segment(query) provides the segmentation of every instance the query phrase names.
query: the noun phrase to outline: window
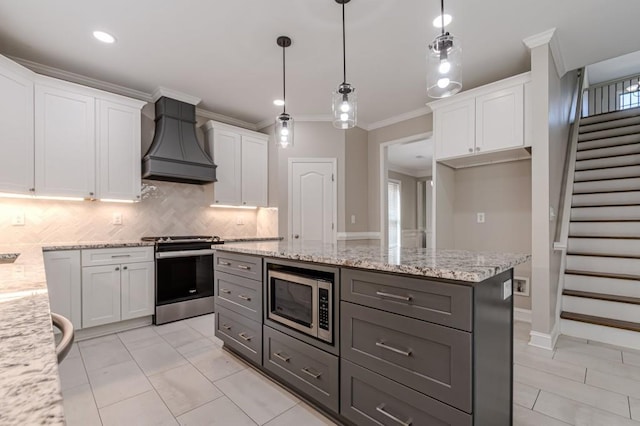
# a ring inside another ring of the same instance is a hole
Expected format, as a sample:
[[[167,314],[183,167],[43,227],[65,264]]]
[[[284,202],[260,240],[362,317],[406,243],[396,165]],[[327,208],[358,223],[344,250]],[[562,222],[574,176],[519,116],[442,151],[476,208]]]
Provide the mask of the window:
[[[389,179],[388,184],[388,239],[390,248],[400,246],[401,236],[401,182],[399,181]]]
[[[640,91],[635,91],[631,92],[619,93],[619,102],[620,106],[619,109],[622,110],[631,108],[640,107]]]

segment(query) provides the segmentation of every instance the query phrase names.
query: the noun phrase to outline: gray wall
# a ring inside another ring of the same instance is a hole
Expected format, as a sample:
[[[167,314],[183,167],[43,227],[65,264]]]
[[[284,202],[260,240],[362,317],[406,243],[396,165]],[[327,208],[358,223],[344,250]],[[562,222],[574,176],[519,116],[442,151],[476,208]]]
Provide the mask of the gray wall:
[[[388,170],[388,178],[397,180],[401,182],[401,229],[416,229],[417,206],[416,202],[417,190],[417,183],[418,179],[412,176]]]
[[[345,232],[369,232],[368,201],[368,149],[367,144],[368,132],[357,127],[346,131],[345,154],[345,227]],[[352,225],[351,220],[352,215],[355,215],[356,223]]]
[[[457,249],[487,251],[531,253],[531,160],[516,161],[459,169],[455,171],[455,192],[453,216],[454,246]],[[515,268],[514,275],[530,278],[531,266],[529,262]],[[531,297],[516,296],[515,305],[520,308],[531,309]],[[485,212],[485,223],[477,223],[477,212]]]

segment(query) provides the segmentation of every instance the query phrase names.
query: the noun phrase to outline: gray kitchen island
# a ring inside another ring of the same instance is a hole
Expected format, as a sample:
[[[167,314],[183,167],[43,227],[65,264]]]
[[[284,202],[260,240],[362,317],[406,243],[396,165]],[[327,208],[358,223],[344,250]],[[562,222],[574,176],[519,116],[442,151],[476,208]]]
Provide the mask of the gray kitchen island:
[[[359,425],[510,425],[512,420],[512,391],[513,267],[530,259],[530,255],[408,248],[386,249],[377,245],[333,244],[283,241],[233,244],[215,248],[216,335],[225,342],[225,348],[249,361],[254,367],[283,384],[340,422]]]

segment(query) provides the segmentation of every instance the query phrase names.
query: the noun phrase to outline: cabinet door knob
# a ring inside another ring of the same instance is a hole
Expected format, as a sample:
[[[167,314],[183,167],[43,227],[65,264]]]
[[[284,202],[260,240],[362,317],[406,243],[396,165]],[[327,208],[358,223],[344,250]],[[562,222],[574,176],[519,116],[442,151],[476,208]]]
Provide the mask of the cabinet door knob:
[[[475,147],[476,151],[480,151],[481,147],[476,147],[476,149]]]
[[[473,152],[473,149],[471,148],[468,149],[469,152]]]
[[[248,204],[245,202],[247,201],[243,202],[243,206],[244,205]]]
[[[124,265],[123,270],[127,270],[127,267],[125,266]]]
[[[298,239],[299,237],[298,233],[297,235],[296,233],[294,236],[295,239]]]
[[[119,271],[120,269],[121,268],[117,267],[116,266],[115,271]]]
[[[94,195],[94,192],[89,192],[89,195],[92,196]]]

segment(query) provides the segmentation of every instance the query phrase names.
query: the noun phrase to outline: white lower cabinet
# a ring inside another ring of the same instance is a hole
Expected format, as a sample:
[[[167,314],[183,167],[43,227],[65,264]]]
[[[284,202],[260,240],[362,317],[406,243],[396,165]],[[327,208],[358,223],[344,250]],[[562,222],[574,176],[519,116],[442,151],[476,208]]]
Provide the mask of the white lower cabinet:
[[[121,293],[121,321],[154,314],[154,262],[146,262],[144,263],[133,263],[122,266],[120,287]]]
[[[65,317],[71,321],[75,329],[82,328],[81,273],[80,250],[65,250],[63,251],[51,251],[43,253],[50,306],[51,312],[59,314]]]

